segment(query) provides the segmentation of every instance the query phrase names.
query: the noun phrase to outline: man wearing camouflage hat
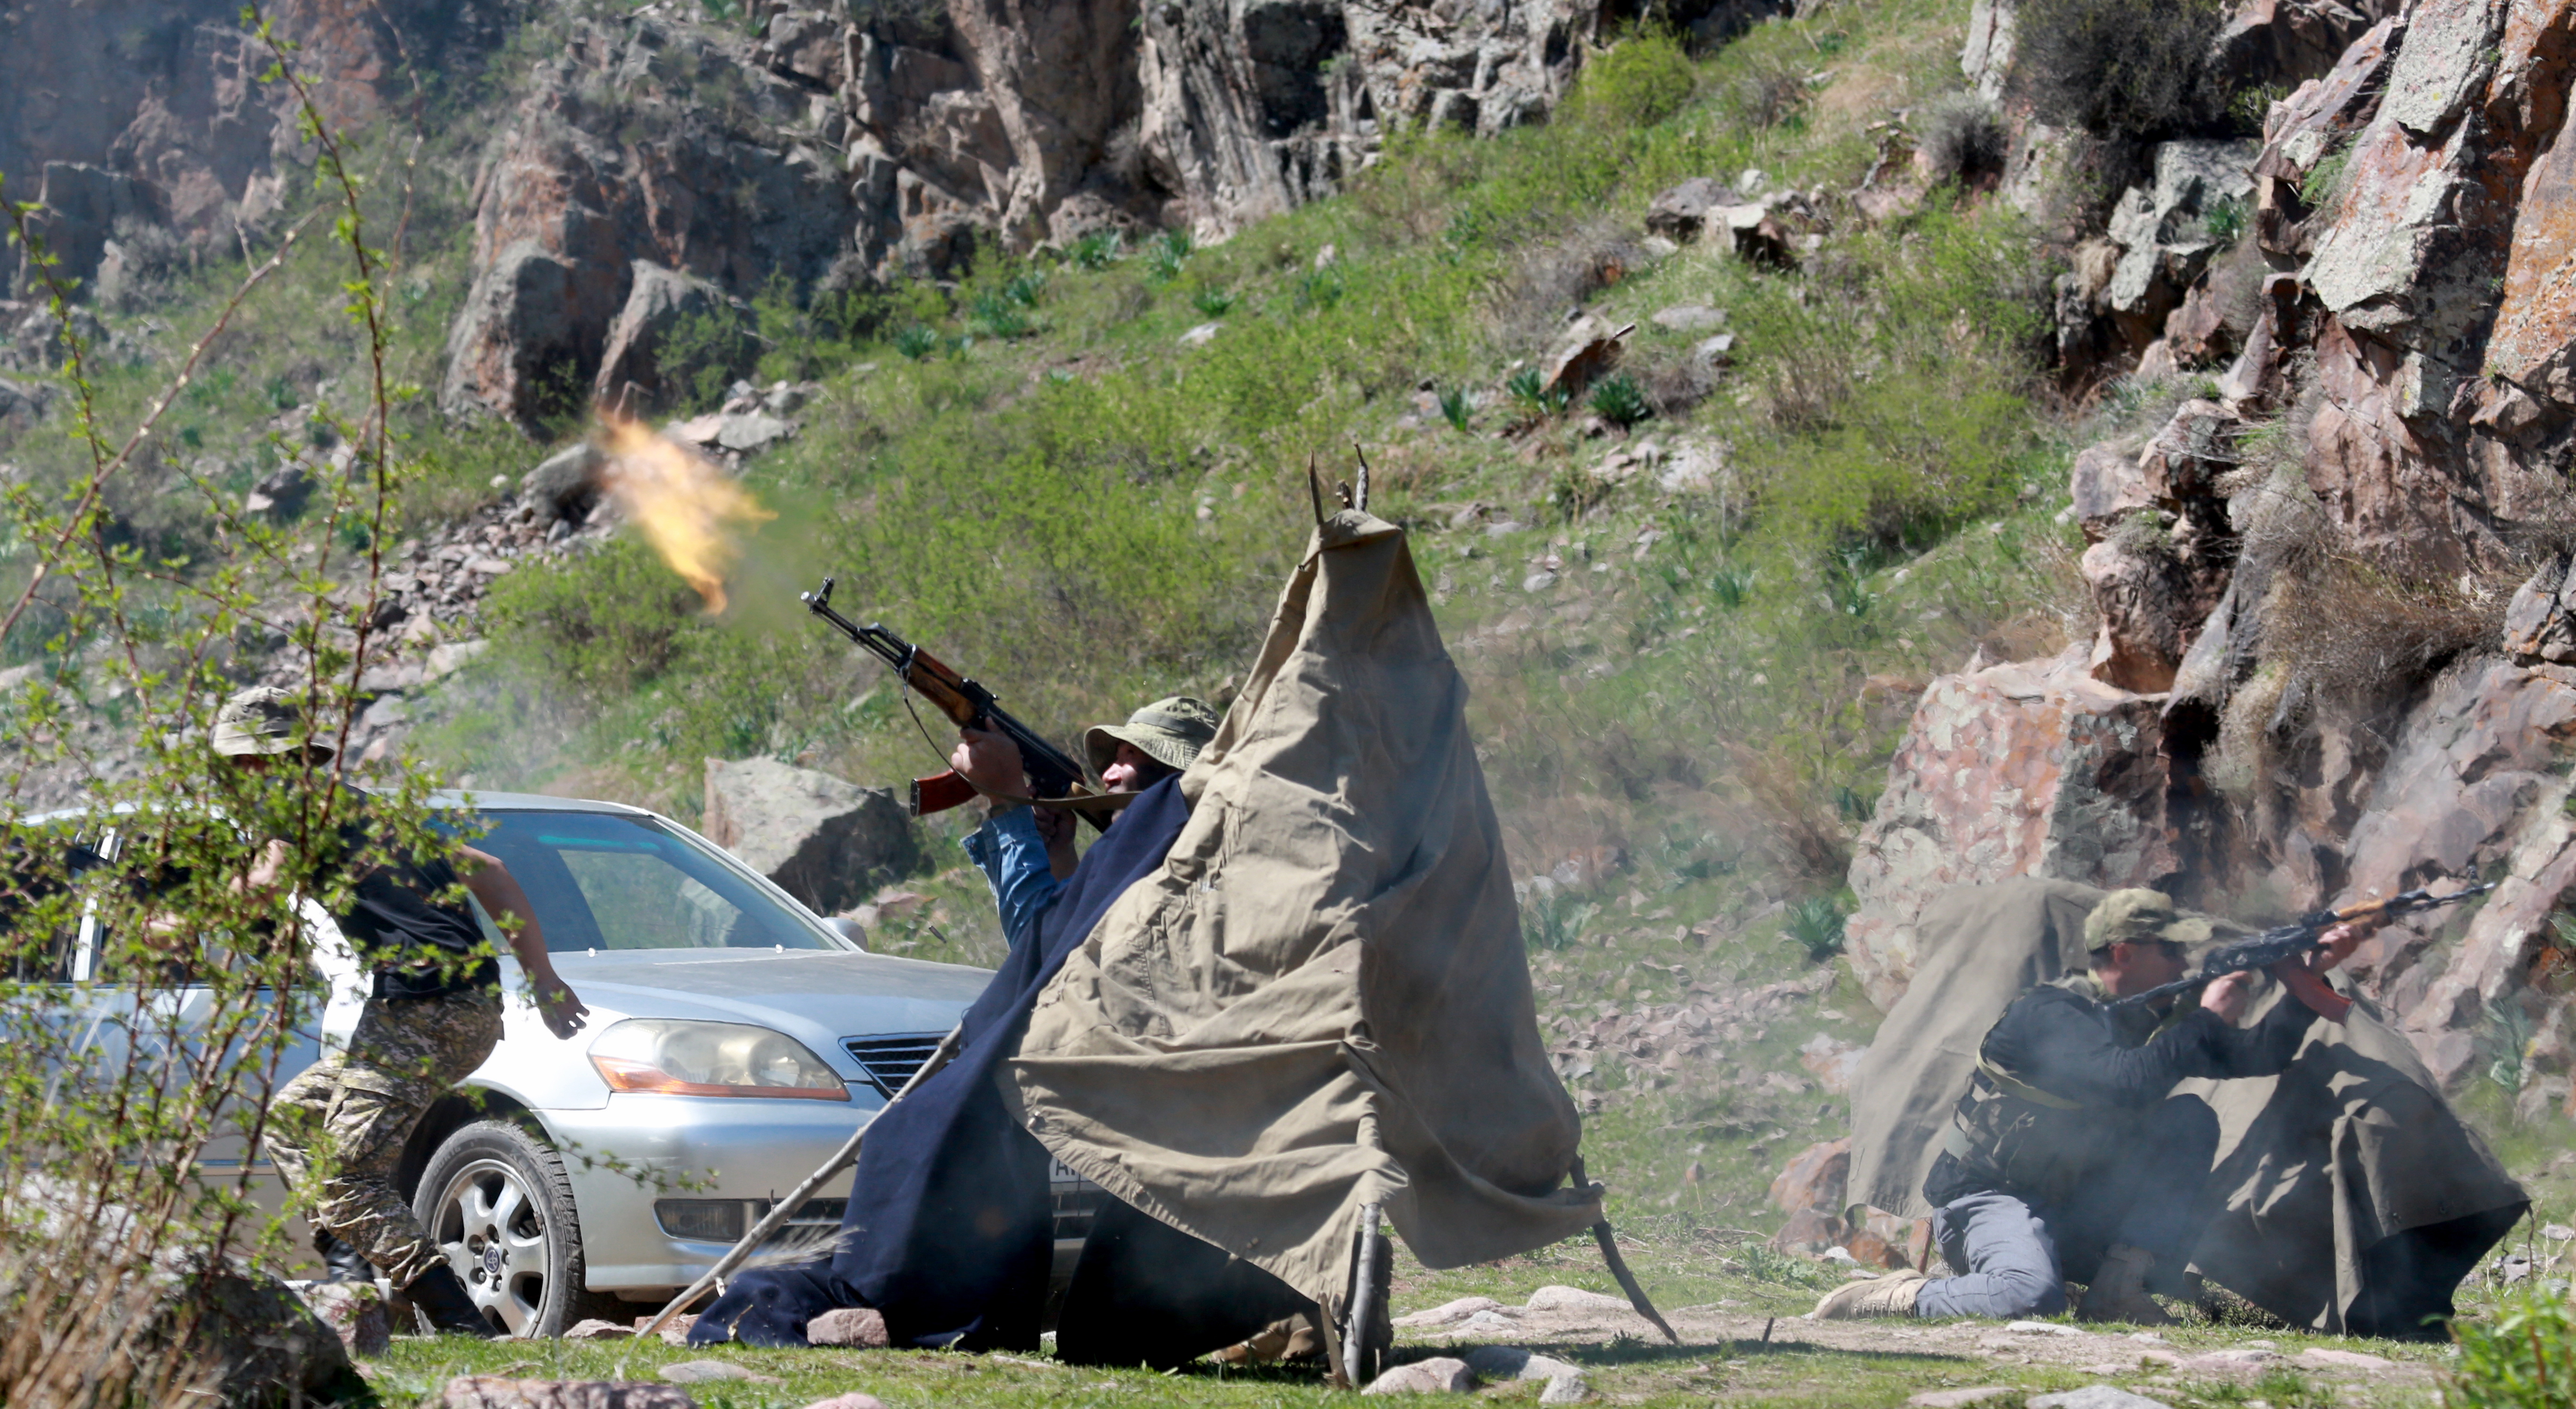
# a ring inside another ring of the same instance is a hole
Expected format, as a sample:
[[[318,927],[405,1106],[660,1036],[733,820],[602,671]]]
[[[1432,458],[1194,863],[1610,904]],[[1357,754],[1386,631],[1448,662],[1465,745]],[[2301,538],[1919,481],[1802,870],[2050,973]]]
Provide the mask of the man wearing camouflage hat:
[[[499,920],[532,987],[540,1017],[559,1039],[577,1034],[588,1011],[554,972],[541,926],[522,888],[498,859],[471,847],[459,848],[461,868],[440,857],[384,865],[357,859],[377,844],[366,825],[364,795],[345,787],[330,865],[359,867],[347,909],[333,918],[372,971],[371,989],[346,1049],[297,1075],[276,1096],[265,1147],[306,1209],[332,1280],[373,1280],[380,1269],[441,1331],[487,1337],[497,1334],[417,1218],[396,1183],[397,1164],[413,1129],[432,1104],[485,1062],[503,1033],[499,969],[491,948],[469,908],[444,898],[461,886]],[[333,750],[313,737],[294,695],[265,686],[236,694],[220,710],[210,738],[213,750],[245,775],[268,775],[280,761],[324,764]],[[286,843],[272,839],[244,882],[253,891],[274,888],[287,860]]]
[[[2314,959],[2285,961],[2273,971],[2302,1002],[2279,1002],[2251,1029],[2235,1026],[2248,1006],[2248,974],[2230,974],[2204,987],[2195,1006],[2111,1008],[2109,1002],[2183,978],[2187,950],[2214,937],[2209,920],[2178,915],[2171,899],[2150,889],[2127,889],[2108,894],[2086,919],[2089,970],[2029,990],[2013,1002],[1982,1040],[1975,1074],[1923,1186],[1943,1260],[1962,1275],[1931,1279],[1909,1269],[1836,1289],[1818,1302],[1815,1319],[1878,1316],[2017,1318],[2063,1312],[2067,1279],[2083,1283],[2082,1319],[2154,1325],[2171,1322],[2150,1293],[2180,1294],[2185,1260],[2213,1211],[2204,1193],[2220,1134],[2216,1115],[2202,1099],[2172,1092],[2180,1080],[2275,1074],[2289,1062],[2317,1014],[2339,1021],[2344,1011],[2320,978],[2360,943],[2360,926],[2328,930]]]
[[[982,792],[989,818],[964,844],[995,892],[1005,935],[1014,946],[1055,903],[1075,866],[1073,814],[1068,810],[1027,806],[1028,788],[1018,747],[1004,734],[967,729],[951,759],[954,769]],[[1216,732],[1220,720],[1216,709],[1194,697],[1174,696],[1142,707],[1121,724],[1094,726],[1084,736],[1086,759],[1108,793],[1138,793],[1187,769]]]

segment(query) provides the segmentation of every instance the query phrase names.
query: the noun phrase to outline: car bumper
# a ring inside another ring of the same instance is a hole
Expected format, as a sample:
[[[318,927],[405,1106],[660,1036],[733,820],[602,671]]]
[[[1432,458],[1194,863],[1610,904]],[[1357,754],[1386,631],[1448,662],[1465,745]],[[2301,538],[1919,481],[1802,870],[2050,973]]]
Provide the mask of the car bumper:
[[[739,1201],[734,1227],[745,1228],[824,1163],[884,1105],[873,1091],[854,1090],[851,1102],[615,1093],[600,1110],[546,1110],[538,1112],[564,1158],[581,1223],[588,1287],[595,1291],[654,1292],[686,1286],[713,1266],[741,1235],[721,1237],[720,1202]],[[846,1172],[827,1182],[784,1232],[790,1238],[821,1237],[837,1224],[850,1177]],[[656,1205],[662,1200],[687,1201],[703,1236],[674,1236]]]

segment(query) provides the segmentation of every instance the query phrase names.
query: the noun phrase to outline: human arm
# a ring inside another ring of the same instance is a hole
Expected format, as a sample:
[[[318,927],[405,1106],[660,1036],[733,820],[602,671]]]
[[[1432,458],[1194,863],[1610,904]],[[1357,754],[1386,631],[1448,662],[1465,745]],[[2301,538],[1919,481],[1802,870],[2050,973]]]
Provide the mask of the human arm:
[[[2033,1087],[2086,1106],[2143,1107],[2162,1100],[2180,1079],[2243,1074],[2228,1069],[2236,1055],[2230,1027],[2212,1010],[2197,1006],[2138,1046],[2122,1042],[2110,1010],[2062,988],[2043,987],[2018,998],[1989,1032],[1981,1050],[1986,1061]]]
[[[462,849],[459,870],[464,886],[501,925],[532,987],[538,1012],[548,1029],[559,1039],[568,1039],[581,1031],[589,1011],[554,970],[542,926],[521,885],[498,858],[469,846]]]
[[[1049,844],[1031,807],[1012,807],[993,816],[964,842],[967,852],[983,872],[994,893],[1004,934],[1014,944],[1060,897],[1064,885],[1051,864]]]

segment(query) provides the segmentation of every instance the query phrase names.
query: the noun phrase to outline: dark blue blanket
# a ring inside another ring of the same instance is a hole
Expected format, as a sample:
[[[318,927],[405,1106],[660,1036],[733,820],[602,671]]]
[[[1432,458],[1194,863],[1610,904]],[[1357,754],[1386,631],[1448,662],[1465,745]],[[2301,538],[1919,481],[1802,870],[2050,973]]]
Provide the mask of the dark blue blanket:
[[[1034,1350],[1052,1255],[1052,1214],[1045,1149],[1010,1120],[994,1082],[995,1065],[1016,1049],[1035,998],[1125,889],[1161,866],[1189,811],[1174,778],[1147,789],[1090,848],[1055,905],[1011,953],[963,1019],[963,1047],[952,1063],[879,1115],[864,1141],[837,1250],[828,1258],[739,1274],[691,1330],[689,1343],[802,1347],[810,1318],[838,1306],[878,1308],[895,1345]]]

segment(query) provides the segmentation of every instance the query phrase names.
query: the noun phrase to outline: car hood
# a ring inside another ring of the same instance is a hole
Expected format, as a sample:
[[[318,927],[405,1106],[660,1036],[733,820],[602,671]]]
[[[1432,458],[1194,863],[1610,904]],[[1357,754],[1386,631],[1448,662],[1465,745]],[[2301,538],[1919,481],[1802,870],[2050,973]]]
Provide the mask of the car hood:
[[[837,1066],[847,1065],[840,1038],[899,1033],[946,1032],[990,981],[989,970],[863,953],[726,949],[561,952],[552,956],[558,973],[589,1006],[631,1017],[670,1017],[749,1022],[789,1031]]]

